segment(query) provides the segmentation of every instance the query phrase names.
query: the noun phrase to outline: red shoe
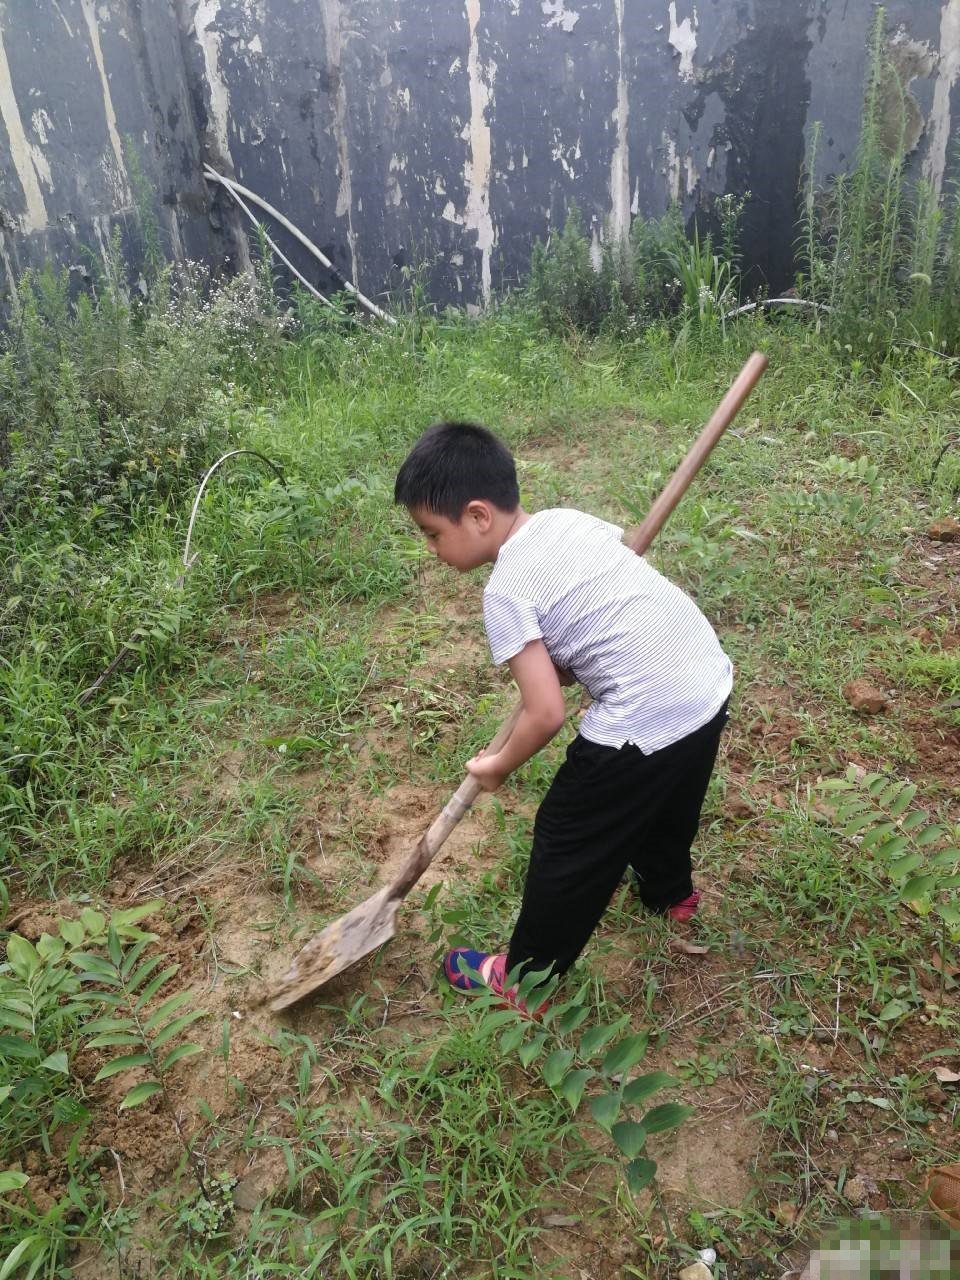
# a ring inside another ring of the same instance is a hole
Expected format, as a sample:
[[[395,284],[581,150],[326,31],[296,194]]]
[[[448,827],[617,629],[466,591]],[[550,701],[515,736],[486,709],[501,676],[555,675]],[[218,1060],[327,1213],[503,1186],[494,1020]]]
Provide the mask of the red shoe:
[[[675,921],[683,923],[688,922],[697,913],[701,896],[699,892],[695,890],[690,896],[669,908],[666,914]]]
[[[506,977],[506,953],[495,954],[483,953],[470,948],[457,948],[447,953],[443,966],[444,975],[455,989],[463,991],[475,990],[481,986],[486,986],[492,991],[503,998],[504,1003],[513,1007],[528,1017],[540,1018],[549,1006],[550,1001],[545,1001],[533,1013],[528,1009],[526,1002],[519,999],[516,987],[503,990]],[[478,974],[476,979],[462,972],[459,963],[461,957],[466,967]]]

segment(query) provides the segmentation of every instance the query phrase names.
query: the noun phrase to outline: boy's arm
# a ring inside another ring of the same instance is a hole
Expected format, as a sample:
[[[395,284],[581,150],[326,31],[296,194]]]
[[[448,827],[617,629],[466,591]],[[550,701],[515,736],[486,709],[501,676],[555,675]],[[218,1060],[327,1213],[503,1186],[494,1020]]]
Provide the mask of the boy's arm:
[[[508,664],[521,693],[523,708],[520,718],[505,746],[491,756],[483,752],[466,763],[468,770],[487,791],[494,791],[506,777],[543,747],[564,725],[566,710],[557,670],[542,641],[535,640],[528,643]]]

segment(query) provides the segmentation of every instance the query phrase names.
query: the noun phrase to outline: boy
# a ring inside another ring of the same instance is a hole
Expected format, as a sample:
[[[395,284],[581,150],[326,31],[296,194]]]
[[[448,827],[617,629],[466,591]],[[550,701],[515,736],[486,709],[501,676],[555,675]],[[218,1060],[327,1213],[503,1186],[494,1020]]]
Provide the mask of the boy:
[[[485,791],[492,791],[559,732],[566,719],[561,683],[581,682],[594,699],[536,815],[531,855],[520,912],[506,953],[460,948],[447,954],[443,969],[452,986],[465,991],[481,984],[460,970],[460,960],[496,993],[516,1001],[516,989],[505,990],[507,976],[523,969],[566,972],[590,938],[627,867],[632,866],[641,900],[650,911],[684,921],[695,915],[700,895],[692,888],[690,855],[732,688],[732,667],[709,623],[689,597],[621,543],[621,528],[573,509],[553,509],[530,515],[520,506],[515,464],[506,446],[487,430],[471,423],[442,422],[425,431],[396,477],[395,501],[407,508],[438,559],[463,573],[493,562],[483,601],[484,623],[494,664],[507,663],[522,695],[523,712],[507,744],[492,756],[482,751],[466,765]]]

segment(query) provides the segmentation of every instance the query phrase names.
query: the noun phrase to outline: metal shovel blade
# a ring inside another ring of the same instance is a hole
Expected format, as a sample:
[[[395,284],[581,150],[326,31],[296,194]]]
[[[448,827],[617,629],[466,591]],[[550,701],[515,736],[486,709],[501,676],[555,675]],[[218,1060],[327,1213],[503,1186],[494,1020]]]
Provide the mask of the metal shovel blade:
[[[288,972],[274,989],[269,1008],[275,1012],[285,1009],[296,1002],[387,942],[395,934],[395,920],[400,899],[392,894],[394,886],[389,884],[347,914],[332,922],[299,953]]]

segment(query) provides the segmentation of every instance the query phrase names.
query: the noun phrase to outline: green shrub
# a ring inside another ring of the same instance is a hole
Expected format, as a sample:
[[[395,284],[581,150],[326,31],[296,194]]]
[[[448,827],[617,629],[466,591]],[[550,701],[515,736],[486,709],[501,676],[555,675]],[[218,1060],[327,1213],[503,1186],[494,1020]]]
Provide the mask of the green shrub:
[[[688,240],[679,207],[674,205],[659,219],[634,218],[628,242],[594,245],[586,234],[576,203],[570,203],[562,233],[546,246],[538,242],[533,251],[527,291],[547,326],[556,333],[574,329],[593,334],[625,335],[658,319],[679,317],[685,331],[713,326],[736,301],[738,284],[738,231],[744,200],[722,196],[712,213],[721,230],[721,251],[716,250],[712,232],[701,233],[696,222]]]
[[[114,237],[103,277],[91,292],[71,301],[68,273],[48,267],[19,281],[16,319],[0,346],[0,506],[13,513],[20,504],[66,504],[120,510],[181,490],[229,437],[216,406],[216,383],[223,378],[254,372],[270,355],[283,326],[263,276],[243,276],[213,288],[208,271],[194,265],[160,270],[147,298],[130,295],[118,237]]]
[[[821,128],[814,127],[806,169],[806,186],[799,255],[803,270],[799,282],[803,296],[822,307],[826,327],[837,348],[853,358],[884,359],[893,341],[918,341],[952,353],[960,350],[960,187],[953,183],[939,202],[930,184],[907,177],[906,89],[887,50],[886,9],[877,8],[870,41],[858,150],[852,173],[834,178],[823,191],[816,188],[815,173]]]

